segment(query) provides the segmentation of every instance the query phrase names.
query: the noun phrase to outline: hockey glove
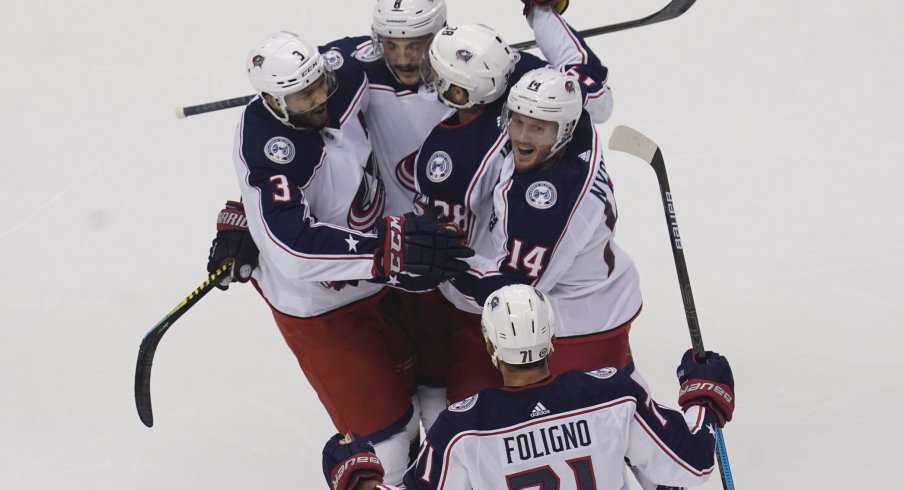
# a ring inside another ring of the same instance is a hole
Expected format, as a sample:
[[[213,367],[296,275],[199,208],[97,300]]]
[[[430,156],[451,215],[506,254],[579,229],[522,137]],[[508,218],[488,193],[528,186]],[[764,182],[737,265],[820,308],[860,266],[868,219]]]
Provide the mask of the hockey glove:
[[[526,17],[536,6],[548,6],[554,10],[557,13],[561,15],[566,11],[569,5],[569,0],[522,0],[525,6],[523,12]]]
[[[733,375],[729,364],[726,358],[714,352],[706,351],[704,361],[698,361],[691,350],[687,350],[683,357],[677,371],[680,387],[678,403],[685,410],[692,406],[699,405],[706,407],[716,416],[719,427],[723,427],[725,423],[731,420],[735,404]]]
[[[217,219],[217,233],[210,248],[207,267],[208,273],[214,273],[222,264],[233,263],[228,276],[224,276],[216,286],[225,291],[232,281],[247,282],[258,263],[259,251],[253,241],[247,225],[247,221],[242,202],[227,201],[224,209],[219,212]]]
[[[371,443],[366,441],[358,434],[352,433],[346,435],[336,434],[326,443],[322,453],[323,473],[331,490],[353,490],[358,483],[369,480],[376,480],[382,482],[385,471],[380,460],[375,454]]]
[[[426,216],[418,216],[413,213],[408,213],[403,216],[388,216],[384,218],[384,226],[378,227],[378,247],[375,252],[373,276],[380,278],[388,276],[390,285],[402,271],[436,280],[446,280],[468,270],[469,266],[463,259],[474,255],[474,251],[461,243],[463,239],[461,231],[458,227],[450,223],[439,222]]]

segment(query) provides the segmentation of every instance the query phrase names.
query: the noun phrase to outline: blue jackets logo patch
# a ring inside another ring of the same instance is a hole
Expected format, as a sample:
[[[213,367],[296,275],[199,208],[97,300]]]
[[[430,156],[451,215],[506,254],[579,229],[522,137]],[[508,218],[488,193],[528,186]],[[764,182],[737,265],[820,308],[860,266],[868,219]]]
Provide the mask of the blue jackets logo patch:
[[[288,164],[294,159],[295,153],[295,148],[293,143],[288,138],[277,136],[278,137],[271,138],[265,145],[264,151],[268,159],[278,164]]]
[[[554,185],[546,181],[539,181],[530,185],[527,190],[525,195],[526,199],[531,206],[538,209],[547,209],[552,207],[557,202],[557,191]]]
[[[436,183],[442,182],[448,178],[452,171],[452,159],[445,151],[438,151],[433,153],[428,161],[426,171],[426,175],[429,180]]]
[[[601,379],[607,379],[612,377],[617,372],[616,368],[609,367],[605,368],[599,369],[585,373],[596,378]]]
[[[333,70],[337,70],[342,67],[344,63],[344,59],[342,55],[339,51],[335,50],[329,50],[321,54],[321,55],[325,63]]]
[[[477,401],[478,395],[473,396],[452,404],[448,408],[448,410],[454,412],[463,412],[473,408]]]

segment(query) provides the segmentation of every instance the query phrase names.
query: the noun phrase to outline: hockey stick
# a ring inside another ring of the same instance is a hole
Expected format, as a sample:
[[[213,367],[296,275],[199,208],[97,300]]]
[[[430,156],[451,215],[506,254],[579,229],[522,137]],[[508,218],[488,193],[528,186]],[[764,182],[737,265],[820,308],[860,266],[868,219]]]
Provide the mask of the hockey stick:
[[[166,331],[189,309],[193,306],[213,288],[222,274],[229,270],[232,264],[224,264],[207,278],[204,282],[184,299],[149,331],[147,332],[140,345],[135,374],[134,396],[139,417],[146,427],[153,427],[153,417],[150,390],[150,378],[154,355],[158,345]]]
[[[685,259],[663,156],[657,144],[636,130],[625,126],[617,126],[612,132],[609,143],[609,149],[625,152],[638,157],[651,165],[658,179],[664,211],[670,234],[670,241],[693,349],[695,356],[699,359],[704,358],[705,352]],[[720,467],[723,489],[734,490],[734,486],[724,440],[721,429],[717,428],[715,432],[718,459]]]
[[[696,0],[671,0],[669,4],[659,11],[643,18],[605,26],[579,31],[577,32],[582,38],[586,38],[619,31],[653,24],[673,19],[682,15],[693,6]],[[536,40],[533,40],[512,44],[511,47],[519,50],[530,49],[537,46]]]
[[[682,15],[694,4],[696,0],[671,0],[665,7],[655,13],[640,19],[579,31],[578,34],[583,38],[595,36],[653,24],[673,19]],[[253,99],[254,95],[234,98],[191,106],[176,108],[176,116],[181,119],[190,116],[232,108],[244,106]],[[537,46],[536,39],[513,44],[510,47],[517,49],[529,49]]]

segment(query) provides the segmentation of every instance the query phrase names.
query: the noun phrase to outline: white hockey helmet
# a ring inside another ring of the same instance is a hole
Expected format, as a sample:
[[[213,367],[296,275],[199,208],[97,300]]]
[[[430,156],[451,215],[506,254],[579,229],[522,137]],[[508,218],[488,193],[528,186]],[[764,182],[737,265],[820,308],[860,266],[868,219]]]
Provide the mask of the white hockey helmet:
[[[548,67],[533,70],[525,74],[510,90],[506,106],[503,110],[503,122],[507,127],[513,112],[541,120],[558,123],[557,141],[550,150],[551,154],[555,153],[570,141],[583,109],[583,97],[576,77]]]
[[[500,98],[506,91],[509,78],[514,70],[516,59],[515,51],[491,28],[478,24],[471,24],[454,27],[447,27],[435,36],[428,51],[428,62],[421,65],[428,70],[432,69],[432,73],[425,73],[424,80],[433,84],[442,101],[449,106],[458,109],[468,108],[478,104],[488,104]],[[456,104],[446,98],[446,92],[453,84],[468,91],[469,99],[465,104]]]
[[[529,285],[515,284],[501,288],[490,295],[484,305],[481,321],[484,338],[492,344],[495,350],[491,360],[495,367],[500,359],[508,364],[516,365],[533,363],[547,358],[553,350],[553,338],[555,334],[553,309],[542,293]]]
[[[379,49],[381,39],[385,37],[390,38],[415,38],[435,34],[446,25],[446,7],[445,0],[377,0],[374,8],[372,22],[372,32],[375,49]]]
[[[246,65],[249,79],[257,94],[263,98],[263,94],[268,94],[274,98],[282,113],[277,113],[268,104],[264,104],[274,117],[286,124],[293,127],[289,120],[290,116],[285,97],[306,88],[326,75],[330,96],[335,89],[334,75],[316,48],[303,40],[293,33],[286,31],[281,31],[270,35],[257,47],[249,52]]]

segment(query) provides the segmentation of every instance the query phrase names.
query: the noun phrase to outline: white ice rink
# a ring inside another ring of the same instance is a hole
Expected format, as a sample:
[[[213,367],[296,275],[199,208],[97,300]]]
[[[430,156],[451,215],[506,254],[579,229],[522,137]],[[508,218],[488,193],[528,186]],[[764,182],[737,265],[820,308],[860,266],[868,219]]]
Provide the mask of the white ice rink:
[[[242,68],[246,52],[272,30],[290,29],[316,42],[369,33],[369,0],[223,2],[219,1],[3,0],[0,4],[0,262],[0,490],[85,489],[323,489],[319,449],[334,430],[275,327],[265,304],[248,286],[213,292],[174,325],[157,350],[153,380],[156,427],[146,429],[137,418],[132,391],[136,355],[142,335],[202,280],[216,212],[238,192],[230,156],[237,109],[177,121],[173,108],[251,93]],[[706,347],[727,354],[734,368],[738,402],[734,420],[724,431],[737,489],[867,489],[899,486],[904,395],[904,245],[901,187],[904,183],[903,6],[895,0],[700,1],[683,17],[662,24],[588,39],[608,67],[617,107],[604,132],[619,124],[632,125],[660,143],[666,157]],[[676,403],[674,369],[689,340],[653,171],[628,154],[607,154],[620,208],[618,240],[640,265],[645,307],[631,334],[637,363],[662,403]],[[482,21],[499,29],[510,43],[532,38],[516,0],[448,0],[451,23]],[[579,30],[640,17],[659,9],[666,0],[574,0],[565,17]],[[721,488],[716,474],[704,488]]]

